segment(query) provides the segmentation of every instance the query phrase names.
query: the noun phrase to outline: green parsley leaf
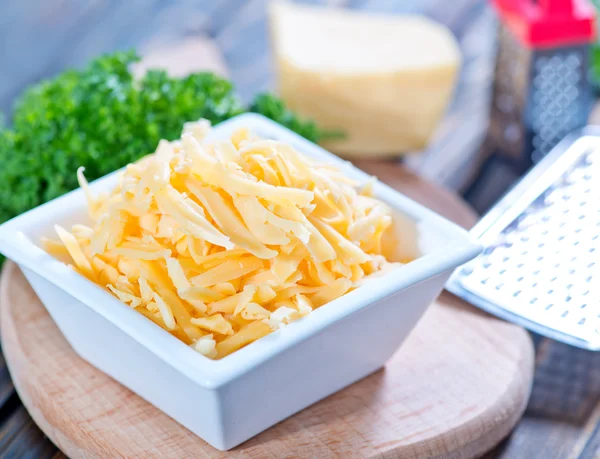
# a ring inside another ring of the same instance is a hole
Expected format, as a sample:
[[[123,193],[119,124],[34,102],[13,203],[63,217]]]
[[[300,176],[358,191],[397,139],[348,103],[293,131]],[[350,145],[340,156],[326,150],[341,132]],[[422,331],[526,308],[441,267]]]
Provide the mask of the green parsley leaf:
[[[77,187],[75,169],[84,165],[88,180],[93,180],[122,167],[154,151],[160,139],[172,140],[179,137],[184,122],[205,118],[214,124],[247,111],[235,93],[230,81],[211,73],[197,73],[181,78],[173,78],[161,70],[148,71],[140,80],[136,80],[130,71],[130,65],[140,59],[134,51],[105,55],[91,62],[83,70],[71,70],[29,88],[15,104],[11,129],[0,128],[0,223],[8,219],[65,193]],[[250,109],[277,121],[312,141],[318,141],[322,134],[313,122],[298,119],[276,96],[265,94],[258,96]]]

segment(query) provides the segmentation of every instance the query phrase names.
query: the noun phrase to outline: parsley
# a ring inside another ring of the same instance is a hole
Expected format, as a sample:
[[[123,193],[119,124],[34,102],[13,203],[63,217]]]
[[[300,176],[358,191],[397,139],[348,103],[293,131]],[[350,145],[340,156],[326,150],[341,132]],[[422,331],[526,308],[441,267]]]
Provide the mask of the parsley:
[[[118,52],[93,60],[82,70],[67,71],[50,80],[42,82],[28,89],[15,104],[12,127],[0,130],[0,223],[77,187],[75,169],[79,166],[86,167],[86,177],[92,181],[154,151],[159,140],[163,138],[171,140],[179,137],[184,122],[206,117],[214,124],[247,111],[240,102],[228,80],[211,73],[196,73],[183,78],[171,78],[165,71],[151,70],[140,80],[135,80],[129,70],[130,64],[140,60],[135,52]],[[262,94],[257,97],[250,109],[281,123],[312,141],[319,141],[321,133],[313,122],[301,120],[284,107],[283,102],[274,96]]]

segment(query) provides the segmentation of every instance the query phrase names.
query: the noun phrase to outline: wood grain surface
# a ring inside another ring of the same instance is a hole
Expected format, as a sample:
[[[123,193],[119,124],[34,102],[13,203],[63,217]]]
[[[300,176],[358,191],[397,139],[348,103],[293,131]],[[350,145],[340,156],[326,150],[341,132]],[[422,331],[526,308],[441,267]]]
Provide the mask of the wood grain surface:
[[[52,441],[69,457],[236,457],[243,458],[322,457],[467,458],[479,456],[504,438],[520,418],[528,399],[533,369],[533,349],[528,335],[521,329],[480,312],[449,295],[444,295],[430,309],[402,348],[381,371],[306,409],[227,453],[217,451],[158,410],[78,357],[65,340],[15,265],[7,262],[0,283],[0,316],[3,349],[19,396],[35,421]],[[371,163],[365,168],[414,198],[425,202],[465,226],[473,224],[474,214],[452,195],[428,184],[400,167]]]

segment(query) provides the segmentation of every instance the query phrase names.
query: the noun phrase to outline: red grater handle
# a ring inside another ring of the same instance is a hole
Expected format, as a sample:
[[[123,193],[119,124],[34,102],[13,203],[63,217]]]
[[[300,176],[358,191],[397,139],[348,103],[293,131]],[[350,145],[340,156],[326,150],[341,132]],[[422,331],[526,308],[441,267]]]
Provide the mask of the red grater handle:
[[[527,46],[537,48],[548,48],[587,44],[591,43],[595,37],[595,10],[588,0],[492,0],[502,22]]]
[[[562,15],[566,15],[572,18],[573,12],[573,0],[538,0],[538,3],[545,14],[545,16]]]

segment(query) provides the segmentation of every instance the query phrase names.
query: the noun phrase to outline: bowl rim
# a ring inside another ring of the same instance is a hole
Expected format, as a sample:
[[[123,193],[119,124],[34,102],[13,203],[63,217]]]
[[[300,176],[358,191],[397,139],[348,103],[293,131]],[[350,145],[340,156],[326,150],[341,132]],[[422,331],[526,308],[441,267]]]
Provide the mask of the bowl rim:
[[[207,389],[217,389],[353,314],[393,294],[465,263],[480,253],[482,247],[470,238],[468,232],[381,182],[375,182],[374,193],[393,208],[406,214],[415,220],[434,226],[449,239],[443,250],[436,250],[369,282],[367,286],[362,286],[279,330],[275,331],[220,360],[212,360],[203,356],[107,292],[40,248],[25,235],[24,230],[33,226],[40,215],[53,215],[57,209],[69,208],[69,203],[85,199],[81,189],[77,189],[35,208],[0,225],[0,252],[65,292],[107,320],[161,360],[197,384]],[[284,140],[305,154],[336,165],[346,174],[361,181],[367,181],[371,176],[284,127],[261,115],[255,114],[242,114],[216,125],[210,133],[212,139],[224,138],[240,127],[245,127],[262,136]],[[115,184],[119,170],[90,183],[91,192]]]

